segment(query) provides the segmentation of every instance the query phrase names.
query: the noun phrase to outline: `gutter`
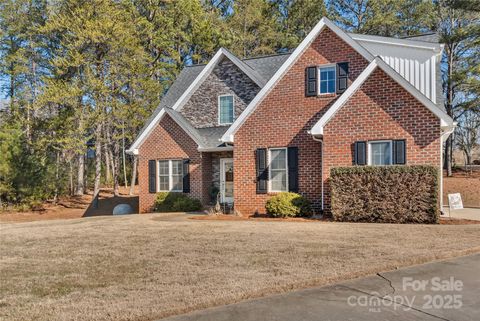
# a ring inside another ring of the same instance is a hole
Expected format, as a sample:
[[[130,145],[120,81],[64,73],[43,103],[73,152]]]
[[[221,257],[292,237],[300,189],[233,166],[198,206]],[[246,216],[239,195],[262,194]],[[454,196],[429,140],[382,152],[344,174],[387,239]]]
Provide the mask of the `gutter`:
[[[213,152],[230,151],[234,151],[233,146],[226,146],[222,147],[199,147],[196,149],[200,152]]]

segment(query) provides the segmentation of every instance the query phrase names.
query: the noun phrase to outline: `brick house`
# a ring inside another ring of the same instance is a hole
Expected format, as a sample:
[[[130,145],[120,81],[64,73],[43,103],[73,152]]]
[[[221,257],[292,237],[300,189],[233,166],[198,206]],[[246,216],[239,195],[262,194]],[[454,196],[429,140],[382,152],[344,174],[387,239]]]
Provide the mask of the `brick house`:
[[[455,124],[442,108],[439,64],[443,46],[431,39],[431,35],[405,39],[352,34],[344,32],[324,17],[292,53],[263,57],[240,59],[225,49],[220,49],[208,64],[185,67],[171,87],[128,151],[139,158],[140,212],[151,212],[156,192],[163,191],[182,192],[199,199],[207,206],[211,201],[211,189],[218,188],[222,202],[234,204],[236,210],[245,215],[252,215],[255,211],[264,212],[264,204],[270,196],[282,191],[294,191],[306,196],[313,204],[316,212],[329,209],[330,201],[328,182],[330,168],[337,166],[386,165],[397,164],[431,164],[441,169],[442,143],[454,129]]]

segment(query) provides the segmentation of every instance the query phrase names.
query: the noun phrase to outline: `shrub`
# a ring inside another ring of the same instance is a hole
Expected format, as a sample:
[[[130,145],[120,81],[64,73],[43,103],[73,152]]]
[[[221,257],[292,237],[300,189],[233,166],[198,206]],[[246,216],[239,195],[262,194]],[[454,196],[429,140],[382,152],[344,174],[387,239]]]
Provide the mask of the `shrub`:
[[[184,212],[197,211],[202,209],[201,202],[197,199],[191,198],[186,195],[181,193],[167,192],[161,192],[157,194],[154,206],[154,212]]]
[[[331,195],[331,210],[334,219],[338,221],[353,221],[399,223],[439,223],[439,205],[438,201],[439,183],[439,169],[433,166],[383,166],[379,167],[369,166],[356,166],[354,167],[344,167],[332,168],[330,177]]]
[[[282,192],[270,198],[266,203],[266,209],[268,214],[274,217],[289,217],[304,216],[310,214],[311,212],[310,202],[306,198],[299,194],[288,192]]]

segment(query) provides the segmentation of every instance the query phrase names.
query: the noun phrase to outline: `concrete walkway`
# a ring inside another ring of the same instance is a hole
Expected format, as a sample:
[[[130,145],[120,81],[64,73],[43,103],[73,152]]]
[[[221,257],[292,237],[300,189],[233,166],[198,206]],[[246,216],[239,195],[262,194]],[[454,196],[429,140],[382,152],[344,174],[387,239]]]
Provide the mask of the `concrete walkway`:
[[[449,209],[446,205],[442,211],[446,214],[441,216],[449,218],[448,217],[464,219],[475,220],[480,220],[480,208],[465,208],[457,210],[453,210],[449,211]]]
[[[460,321],[480,320],[480,253],[455,259],[416,266],[383,273],[368,277],[349,281],[330,286],[314,288],[209,309],[164,319],[170,321],[273,321],[308,321],[319,320],[340,321],[353,320],[357,321],[422,320],[456,320]]]

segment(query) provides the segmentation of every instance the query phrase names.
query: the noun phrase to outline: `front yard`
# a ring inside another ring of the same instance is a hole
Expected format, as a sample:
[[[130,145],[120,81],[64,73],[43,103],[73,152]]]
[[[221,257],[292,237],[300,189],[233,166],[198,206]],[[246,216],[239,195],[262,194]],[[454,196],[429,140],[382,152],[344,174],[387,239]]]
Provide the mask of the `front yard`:
[[[480,225],[403,225],[302,222],[203,221],[199,220],[166,221],[163,215],[134,215],[123,217],[103,217],[8,224],[0,225],[1,262],[0,269],[0,320],[153,320],[170,315],[307,286],[317,285],[407,265],[480,251]]]

